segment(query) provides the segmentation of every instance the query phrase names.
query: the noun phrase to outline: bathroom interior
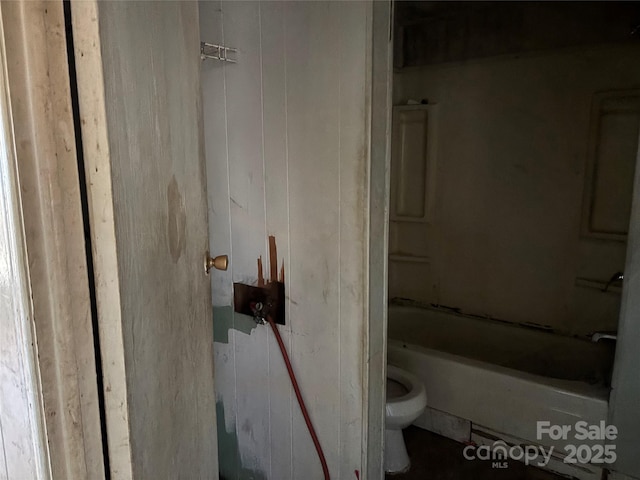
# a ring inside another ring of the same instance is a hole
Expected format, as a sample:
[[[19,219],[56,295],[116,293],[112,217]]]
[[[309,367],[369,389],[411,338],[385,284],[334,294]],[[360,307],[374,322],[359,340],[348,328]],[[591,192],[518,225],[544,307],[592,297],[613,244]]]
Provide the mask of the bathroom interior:
[[[408,372],[426,391],[426,408],[404,434],[409,458],[392,458],[398,478],[472,478],[557,478],[546,471],[497,471],[490,461],[465,463],[461,452],[464,445],[490,445],[498,439],[509,445],[564,445],[536,437],[536,420],[562,425],[582,419],[593,425],[606,420],[616,345],[640,122],[640,12],[637,2],[494,2],[396,2],[395,15],[389,252],[388,364]],[[603,464],[570,465],[554,455],[544,470],[579,479],[603,479]],[[391,375],[387,385],[387,401],[408,392]],[[455,451],[455,466],[446,450]]]

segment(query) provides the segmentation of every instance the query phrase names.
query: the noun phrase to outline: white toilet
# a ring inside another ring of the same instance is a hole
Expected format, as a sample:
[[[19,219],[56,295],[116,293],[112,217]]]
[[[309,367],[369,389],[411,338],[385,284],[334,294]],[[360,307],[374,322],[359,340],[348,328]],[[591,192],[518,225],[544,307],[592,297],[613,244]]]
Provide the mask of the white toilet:
[[[427,404],[427,398],[424,385],[416,376],[397,367],[387,364],[386,399],[386,420],[384,466],[386,473],[399,473],[407,471],[410,467],[410,462],[403,437],[402,430],[410,425],[416,418],[422,414]]]

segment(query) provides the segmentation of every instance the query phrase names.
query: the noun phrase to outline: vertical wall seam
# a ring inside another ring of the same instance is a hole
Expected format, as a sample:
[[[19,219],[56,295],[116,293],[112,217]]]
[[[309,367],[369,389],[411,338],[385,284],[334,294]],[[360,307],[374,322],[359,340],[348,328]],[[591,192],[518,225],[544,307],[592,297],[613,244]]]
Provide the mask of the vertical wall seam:
[[[287,63],[287,4],[282,4],[283,50],[284,86],[285,140],[286,187],[287,213],[287,239],[288,245],[289,261],[285,268],[287,272],[286,276],[287,282],[285,289],[289,289],[289,294],[286,307],[289,313],[291,312],[291,301],[292,295],[291,290],[293,283],[291,275],[291,266],[293,262],[293,256],[291,246],[290,196],[289,183],[289,139],[288,116],[288,86]],[[290,472],[290,479],[294,478],[293,448],[294,444],[293,413],[293,397],[291,389],[289,387],[289,417],[290,439],[290,456],[289,460]],[[293,358],[293,320],[290,315],[288,321],[289,325],[288,346],[291,357]]]
[[[228,122],[228,109],[227,86],[226,78],[227,68],[226,64],[222,62],[223,78],[224,108],[225,143],[226,157],[226,169],[227,191],[229,198],[228,204],[229,214],[229,254],[233,260],[233,247],[232,222],[230,192],[230,172],[229,149]],[[233,411],[234,419],[235,431],[238,432],[237,399],[237,377],[236,354],[236,338],[235,313],[232,312],[232,326],[230,338],[230,343],[232,347],[234,389],[233,394],[233,401],[235,408]],[[220,10],[221,43],[225,43],[223,2],[219,2]],[[239,480],[239,464],[240,460],[238,456],[235,472],[236,480]],[[233,282],[234,274],[234,263],[232,260],[230,272]],[[225,419],[221,419],[225,424],[226,431],[226,424]]]
[[[339,267],[338,272],[338,448],[337,452],[341,452],[342,446],[342,373],[342,344],[341,340],[342,336],[342,298],[341,294],[342,290],[342,253],[341,249],[342,243],[342,159],[342,111],[341,107],[342,103],[341,92],[343,71],[339,70],[338,79],[338,179],[338,263]],[[339,64],[343,66],[343,51],[342,46],[343,40],[342,35],[343,29],[341,24],[343,16],[340,14],[343,7],[340,3],[338,8],[339,18],[339,34],[338,38]]]
[[[1,452],[3,460],[4,458],[3,463],[5,467],[5,478],[10,478],[9,476],[7,460],[6,449],[3,429],[2,424],[2,418],[0,418],[0,446],[3,450]]]
[[[260,82],[260,99],[261,121],[261,137],[262,159],[264,220],[264,228],[265,252],[269,252],[268,239],[267,214],[267,187],[264,126],[264,82],[263,78],[264,74],[263,67],[262,26],[262,16],[261,3],[258,1],[259,52]],[[273,460],[273,454],[271,432],[271,412],[272,408],[271,395],[271,380],[272,378],[270,360],[271,352],[268,330],[265,335],[265,339],[267,358],[267,376],[269,380],[267,384],[268,417],[267,428],[267,436],[269,440],[268,448],[269,452],[269,478],[273,478],[273,472],[272,468]],[[277,281],[277,278],[269,278],[269,281]],[[276,256],[276,271],[278,260]],[[270,265],[270,271],[274,267]],[[273,260],[269,256],[270,261]]]

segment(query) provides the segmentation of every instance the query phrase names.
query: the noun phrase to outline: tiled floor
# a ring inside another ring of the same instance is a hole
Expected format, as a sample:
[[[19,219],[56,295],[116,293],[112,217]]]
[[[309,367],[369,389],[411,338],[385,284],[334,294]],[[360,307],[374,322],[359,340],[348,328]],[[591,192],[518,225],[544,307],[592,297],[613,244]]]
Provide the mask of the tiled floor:
[[[566,480],[564,478],[539,469],[516,461],[508,461],[508,469],[495,469],[491,467],[491,462],[478,460],[470,461],[463,458],[463,451],[464,445],[416,427],[410,427],[404,431],[405,440],[412,463],[411,469],[408,473],[395,475],[387,475],[387,480],[537,480]]]

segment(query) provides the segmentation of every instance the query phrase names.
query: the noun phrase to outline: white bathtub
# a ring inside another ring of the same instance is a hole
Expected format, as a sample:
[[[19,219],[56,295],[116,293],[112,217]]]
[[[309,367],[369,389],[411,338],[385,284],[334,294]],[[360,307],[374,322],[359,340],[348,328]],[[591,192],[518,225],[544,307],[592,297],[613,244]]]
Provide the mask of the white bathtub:
[[[405,369],[417,375],[426,385],[429,409],[416,421],[417,425],[461,441],[480,441],[484,438],[501,438],[512,443],[526,443],[554,446],[557,452],[563,452],[566,443],[577,443],[570,438],[567,442],[536,438],[537,421],[547,421],[556,425],[574,425],[579,419],[594,425],[607,418],[609,388],[607,379],[613,359],[612,346],[558,335],[505,323],[468,317],[434,309],[391,306],[389,312],[388,363]],[[567,469],[560,458],[550,469],[582,478],[598,478],[601,469],[581,466]]]

